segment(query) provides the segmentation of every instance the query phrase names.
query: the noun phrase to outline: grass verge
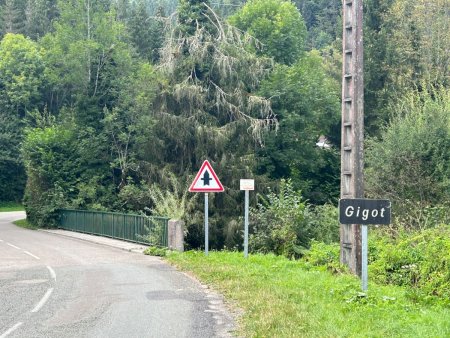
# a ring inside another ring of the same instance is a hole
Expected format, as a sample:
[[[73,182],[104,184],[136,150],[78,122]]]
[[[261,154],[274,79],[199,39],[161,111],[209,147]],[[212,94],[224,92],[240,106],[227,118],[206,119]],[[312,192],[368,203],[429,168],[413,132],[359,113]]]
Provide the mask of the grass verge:
[[[163,248],[155,246],[149,246],[144,252],[145,255],[155,256],[164,257],[167,255],[167,251],[169,251],[165,248]]]
[[[28,222],[27,219],[23,219],[15,221],[12,223],[22,228],[34,230],[38,229],[39,228],[35,226]]]
[[[285,258],[271,255],[252,255],[247,259],[242,258],[242,253],[220,252],[211,252],[207,257],[201,252],[191,252],[182,253],[170,253],[166,259],[183,270],[192,272],[202,281],[212,286],[244,312],[239,324],[238,336],[251,337],[450,337],[450,309],[431,305],[425,306],[414,303],[406,297],[406,290],[398,287],[370,284],[367,294],[360,293],[360,280],[350,275],[333,275],[328,272],[309,269],[300,261],[292,261]]]
[[[20,211],[24,211],[25,210],[23,206],[19,203],[13,202],[0,202],[0,212]]]

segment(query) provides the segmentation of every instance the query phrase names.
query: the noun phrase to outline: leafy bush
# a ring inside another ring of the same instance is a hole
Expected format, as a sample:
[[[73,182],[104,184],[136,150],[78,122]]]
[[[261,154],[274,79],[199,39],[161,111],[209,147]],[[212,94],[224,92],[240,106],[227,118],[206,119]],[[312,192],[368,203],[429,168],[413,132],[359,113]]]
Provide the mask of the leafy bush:
[[[251,250],[257,252],[272,252],[278,255],[283,255],[289,257],[300,256],[306,248],[309,241],[308,230],[305,226],[305,212],[306,206],[299,191],[295,191],[290,180],[282,180],[279,193],[270,192],[266,198],[261,197],[262,202],[258,204],[257,209],[251,209],[252,223],[254,225],[254,231],[249,240],[249,245]]]
[[[381,139],[369,139],[367,143],[366,159],[367,169],[365,174],[367,190],[370,195],[377,197],[390,198],[393,202],[396,214],[403,225],[418,228],[437,225],[429,223],[430,218],[424,217],[423,210],[449,202],[450,196],[450,90],[442,88],[428,90],[416,91],[408,94],[397,105],[393,107],[394,113],[389,124],[382,130]]]
[[[148,187],[143,183],[139,185],[134,183],[133,184],[133,179],[129,178],[126,185],[119,191],[118,195],[119,201],[123,209],[132,211],[143,210],[148,207],[152,204],[152,199],[150,198],[149,191]]]
[[[371,250],[371,262],[369,270],[371,277],[378,282],[385,284],[391,284],[409,287],[414,298],[425,300],[429,298],[440,298],[443,303],[450,304],[450,225],[442,225],[435,228],[411,232],[407,231],[400,231],[398,237],[394,238],[379,234],[373,237],[372,246],[376,246],[376,250]]]
[[[316,241],[320,241],[326,243],[332,243],[339,242],[340,230],[340,225],[338,219],[338,208],[333,205],[325,204],[326,205],[309,206],[306,210],[306,217],[310,231],[311,237]]]
[[[422,201],[416,201],[407,200],[401,201],[393,202],[393,210],[400,209],[400,212],[396,213],[395,222],[394,224],[398,224],[402,227],[423,229],[435,227],[441,224],[450,224],[450,201],[445,201],[430,205],[424,205]]]
[[[300,191],[294,190],[291,180],[282,180],[280,186],[280,190],[278,194],[271,192],[265,198],[261,196],[261,200],[256,209],[251,209],[252,224],[255,225],[252,233],[250,237],[250,250],[257,252],[271,252],[288,257],[299,257],[303,255],[305,250],[309,248],[311,240],[318,240],[330,243],[338,240],[339,236],[339,226],[336,208],[330,205],[314,206],[308,205],[303,199]]]
[[[425,302],[440,303],[446,306],[450,305],[450,225],[441,225],[441,226],[429,229],[412,231],[403,229],[394,233],[381,228],[371,231],[369,238],[369,279],[378,283],[405,287],[409,297],[416,301]],[[339,247],[337,243],[326,244],[322,242],[312,241],[311,246],[302,259],[306,267],[335,272],[343,272],[347,269],[340,264]]]
[[[144,223],[145,235],[136,235],[139,240],[150,245],[155,246],[164,244],[164,239],[167,235],[167,228],[162,222],[152,217],[146,216],[146,222]]]
[[[68,201],[67,201],[63,191],[60,186],[56,185],[51,189],[45,190],[32,178],[29,177],[27,183],[24,199],[24,204],[27,218],[31,224],[40,227],[56,227],[59,217],[58,210],[67,206]]]
[[[27,217],[32,224],[39,226],[51,226],[55,224],[57,217],[57,210],[68,205],[68,199],[67,192],[73,190],[76,180],[74,167],[78,166],[74,148],[72,131],[56,126],[51,127],[31,129],[26,131],[26,135],[22,147],[22,152],[24,159],[28,178],[24,198],[24,205],[27,213]]]
[[[317,267],[321,270],[327,270],[335,273],[339,272],[348,271],[344,266],[340,264],[340,247],[339,243],[332,243],[328,244],[321,242],[316,241],[312,241],[310,249],[308,250],[302,260],[307,263],[307,266]]]

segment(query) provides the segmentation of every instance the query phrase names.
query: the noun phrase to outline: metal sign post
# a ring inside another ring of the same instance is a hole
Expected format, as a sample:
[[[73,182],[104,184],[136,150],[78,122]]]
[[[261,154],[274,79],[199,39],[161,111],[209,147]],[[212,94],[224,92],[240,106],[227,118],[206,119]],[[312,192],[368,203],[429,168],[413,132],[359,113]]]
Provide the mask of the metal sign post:
[[[209,251],[209,233],[208,228],[209,230],[208,219],[208,193],[205,193],[205,205],[204,209],[205,215],[205,231],[204,229],[205,235],[205,255],[208,255]]]
[[[205,192],[205,206],[204,210],[205,214],[205,255],[208,255],[209,251],[209,236],[208,213],[208,192],[223,192],[224,188],[220,181],[209,162],[205,160],[190,187],[189,192]]]
[[[391,216],[391,204],[389,200],[357,199],[341,199],[339,202],[339,220],[341,224],[361,224],[361,277],[362,289],[365,293],[368,289],[368,224],[390,224]]]
[[[248,232],[249,224],[249,192],[250,190],[254,190],[254,180],[252,179],[241,179],[240,182],[240,190],[244,190],[245,192],[245,201],[244,222],[244,257],[247,258],[248,256],[248,242],[249,230]]]
[[[245,192],[245,206],[244,225],[244,257],[247,258],[248,256],[248,237],[249,217],[249,192],[247,189]]]
[[[368,229],[367,225],[360,225],[362,226],[361,231],[362,245],[361,243],[362,249],[362,271],[361,275],[362,283],[362,291],[365,291],[364,292],[368,290]]]

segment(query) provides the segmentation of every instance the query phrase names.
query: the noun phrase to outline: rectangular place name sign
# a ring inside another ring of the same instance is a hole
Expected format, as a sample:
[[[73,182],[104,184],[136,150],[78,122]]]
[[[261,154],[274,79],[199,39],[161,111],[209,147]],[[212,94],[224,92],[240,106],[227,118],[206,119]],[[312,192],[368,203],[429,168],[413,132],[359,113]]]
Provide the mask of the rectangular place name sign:
[[[390,224],[391,220],[391,202],[388,200],[362,199],[341,199],[339,202],[339,220],[341,224],[385,224],[383,225]]]

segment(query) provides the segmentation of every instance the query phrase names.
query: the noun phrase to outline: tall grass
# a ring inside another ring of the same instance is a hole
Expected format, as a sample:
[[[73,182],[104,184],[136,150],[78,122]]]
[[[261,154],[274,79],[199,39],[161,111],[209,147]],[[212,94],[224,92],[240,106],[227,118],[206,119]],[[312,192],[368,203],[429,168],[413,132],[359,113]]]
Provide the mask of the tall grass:
[[[183,219],[188,211],[192,208],[193,204],[194,198],[189,196],[187,187],[180,185],[175,174],[168,172],[167,174],[169,182],[169,186],[166,190],[155,184],[150,187],[149,195],[153,202],[154,206],[151,210],[154,215],[164,216],[173,219]]]

